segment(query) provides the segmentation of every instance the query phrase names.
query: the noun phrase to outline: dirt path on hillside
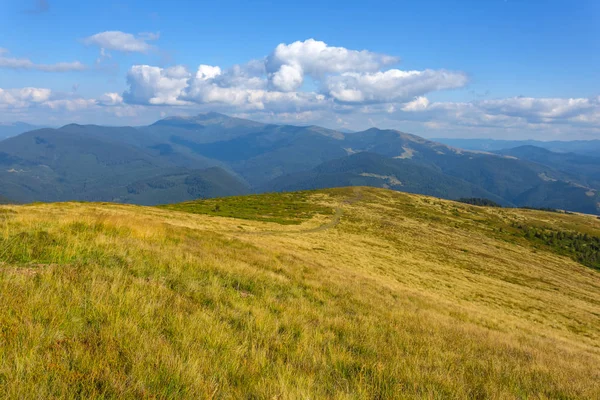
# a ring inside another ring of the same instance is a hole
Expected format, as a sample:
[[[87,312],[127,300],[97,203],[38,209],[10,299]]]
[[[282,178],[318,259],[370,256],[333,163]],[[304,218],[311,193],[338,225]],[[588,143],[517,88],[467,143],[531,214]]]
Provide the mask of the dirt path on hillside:
[[[291,233],[296,234],[301,234],[314,233],[326,231],[335,227],[339,224],[344,213],[343,206],[339,206],[335,208],[335,212],[333,217],[331,221],[318,227],[304,230],[291,230],[273,231],[251,232],[240,232],[240,233],[260,235],[289,234]],[[361,200],[363,196],[360,188],[354,188],[354,196],[350,198],[346,199],[342,201],[342,205],[350,205],[355,203]]]
[[[340,223],[344,212],[342,207],[338,206],[335,210],[335,213],[331,221],[328,223],[315,228],[299,231],[295,232],[302,233],[312,233],[325,231],[335,227]],[[350,198],[343,201],[342,204],[350,205],[359,201],[362,199],[362,193],[360,188],[354,188],[354,197]]]

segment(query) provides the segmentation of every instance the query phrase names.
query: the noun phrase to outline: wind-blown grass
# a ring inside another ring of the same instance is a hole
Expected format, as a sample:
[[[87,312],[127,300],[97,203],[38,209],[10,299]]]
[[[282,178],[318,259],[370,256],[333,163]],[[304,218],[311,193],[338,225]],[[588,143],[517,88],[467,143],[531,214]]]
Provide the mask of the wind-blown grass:
[[[0,219],[0,396],[8,398],[141,398],[600,398],[600,274],[563,256],[530,247],[530,242],[509,232],[514,221],[551,224],[589,232],[600,230],[600,222],[593,217],[477,207],[383,190],[362,188],[359,201],[346,202],[357,195],[349,188],[302,194],[314,217],[294,227],[254,219],[251,205],[260,201],[260,195],[247,204],[235,201],[245,219],[222,218],[157,208],[76,203],[1,207]],[[321,232],[306,233],[307,228],[326,221],[337,206],[344,211],[340,224]]]

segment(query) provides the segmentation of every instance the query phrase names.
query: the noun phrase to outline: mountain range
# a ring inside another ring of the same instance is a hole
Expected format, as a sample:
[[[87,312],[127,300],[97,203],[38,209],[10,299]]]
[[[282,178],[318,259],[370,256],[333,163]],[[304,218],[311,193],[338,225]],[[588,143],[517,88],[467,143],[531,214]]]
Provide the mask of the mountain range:
[[[285,191],[354,185],[366,185],[453,199],[468,197],[487,198],[505,206],[545,207],[592,213],[599,213],[600,158],[564,152],[558,153],[530,145],[490,152],[465,150],[395,130],[370,129],[358,132],[342,132],[321,127],[265,124],[215,113],[206,113],[191,117],[170,117],[144,127],[110,127],[70,124],[57,129],[44,128],[29,131],[0,142],[0,195],[17,202],[82,200],[119,202],[151,205],[259,192]]]

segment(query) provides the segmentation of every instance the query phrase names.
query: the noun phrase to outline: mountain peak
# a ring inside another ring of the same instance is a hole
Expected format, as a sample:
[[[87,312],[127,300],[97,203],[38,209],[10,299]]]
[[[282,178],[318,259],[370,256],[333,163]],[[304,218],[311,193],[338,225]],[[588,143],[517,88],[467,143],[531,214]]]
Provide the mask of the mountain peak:
[[[228,118],[226,119],[232,118],[227,115],[216,112],[206,112],[197,114],[195,117],[192,117],[197,120],[212,119],[220,118],[223,119]]]

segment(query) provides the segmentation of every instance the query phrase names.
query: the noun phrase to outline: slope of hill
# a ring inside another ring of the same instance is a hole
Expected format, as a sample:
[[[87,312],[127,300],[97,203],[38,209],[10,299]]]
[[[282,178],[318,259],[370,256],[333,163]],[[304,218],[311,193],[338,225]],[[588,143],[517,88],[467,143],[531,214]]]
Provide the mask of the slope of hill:
[[[0,396],[7,398],[93,397],[124,398],[600,398],[600,271],[594,269],[599,250],[600,220],[590,216],[480,207],[387,190],[357,187],[290,194],[272,194],[209,200],[159,208],[120,205],[71,203],[0,207],[3,227],[0,237],[0,328]],[[587,245],[591,254],[580,263],[571,249]]]

